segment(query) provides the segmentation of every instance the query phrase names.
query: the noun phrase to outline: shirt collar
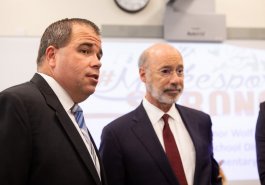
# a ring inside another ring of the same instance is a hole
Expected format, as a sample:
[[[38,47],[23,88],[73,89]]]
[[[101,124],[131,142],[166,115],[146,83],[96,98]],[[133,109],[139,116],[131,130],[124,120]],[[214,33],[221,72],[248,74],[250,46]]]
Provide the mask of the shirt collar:
[[[173,120],[178,120],[179,113],[175,105],[176,104],[173,104],[170,109],[167,113]]]
[[[61,103],[65,110],[70,110],[71,108],[74,104],[74,103],[70,96],[69,95],[59,83],[53,78],[47,75],[42,73],[37,73],[39,74],[43,77],[52,89]]]
[[[152,104],[144,97],[143,101],[143,105],[152,124],[154,124],[158,122],[165,113],[161,110]],[[168,114],[172,119],[177,120],[178,118],[178,112],[175,106],[175,104],[172,104],[172,105],[170,109],[166,114]]]

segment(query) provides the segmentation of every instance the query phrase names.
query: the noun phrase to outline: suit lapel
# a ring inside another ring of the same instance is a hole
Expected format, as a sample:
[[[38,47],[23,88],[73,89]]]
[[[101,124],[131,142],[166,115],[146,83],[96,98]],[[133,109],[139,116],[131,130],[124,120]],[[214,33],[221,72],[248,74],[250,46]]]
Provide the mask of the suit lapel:
[[[200,165],[200,161],[196,159],[199,159],[198,154],[200,153],[200,149],[199,145],[200,138],[198,138],[197,133],[198,128],[197,128],[199,124],[195,123],[199,120],[194,119],[191,114],[190,115],[186,108],[176,104],[176,107],[178,110],[182,120],[191,138],[194,145],[196,155],[195,164],[194,184],[194,185],[198,184],[196,182],[198,181],[200,172],[199,172],[198,168]]]
[[[145,147],[147,151],[154,160],[162,172],[166,177],[171,184],[178,185],[178,183],[168,161],[163,148],[156,134],[150,121],[142,104],[135,110],[135,117],[133,118],[136,124],[132,127],[132,129],[136,136],[141,142]]]
[[[100,184],[105,184],[105,180],[106,178],[104,170],[103,163],[102,163],[100,155],[98,149],[97,151],[97,147],[91,134],[89,130],[88,131],[89,136],[94,148],[95,148],[96,155],[97,155],[100,166],[100,172],[102,183]],[[94,167],[94,164],[93,165]],[[98,178],[98,175],[97,176]]]
[[[48,84],[39,74],[35,74],[31,81],[38,87],[45,98],[47,103],[55,112],[57,117],[58,117],[59,121],[69,138],[77,152],[94,178],[96,183],[99,185],[101,184],[99,177],[95,168],[94,164],[86,147],[82,139],[79,134],[68,115],[62,106],[60,102],[55,94]]]
[[[97,183],[97,184],[101,184],[100,181],[98,174],[95,168],[94,164],[86,147],[86,146],[83,141],[73,124],[69,117],[66,116],[68,116],[67,113],[66,114],[64,110],[58,110],[56,113],[63,127],[73,144],[83,161],[86,165],[89,170]]]

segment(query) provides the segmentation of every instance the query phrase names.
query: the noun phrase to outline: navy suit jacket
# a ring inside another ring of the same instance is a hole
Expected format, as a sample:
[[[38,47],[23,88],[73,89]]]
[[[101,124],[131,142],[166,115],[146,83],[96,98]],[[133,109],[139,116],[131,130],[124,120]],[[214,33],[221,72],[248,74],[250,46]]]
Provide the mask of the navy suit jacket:
[[[265,102],[264,102],[260,104],[260,109],[257,121],[256,128],[255,138],[256,140],[256,145],[257,163],[258,169],[261,185],[265,185]]]
[[[164,151],[142,104],[133,111],[115,120],[106,126],[103,130],[101,138],[100,152],[105,169],[107,178],[109,185],[179,185],[179,184],[171,168]],[[218,165],[213,157],[211,122],[209,115],[196,110],[178,105],[176,106],[195,146],[196,158],[194,182],[194,185],[204,185],[217,184],[220,183],[216,181],[219,171]]]
[[[0,184],[5,185],[106,185],[103,166],[101,166],[101,182],[99,178],[89,153],[83,141],[68,115],[61,104],[53,91],[47,83],[39,74],[35,74],[31,81],[20,85],[15,86],[0,92]]]

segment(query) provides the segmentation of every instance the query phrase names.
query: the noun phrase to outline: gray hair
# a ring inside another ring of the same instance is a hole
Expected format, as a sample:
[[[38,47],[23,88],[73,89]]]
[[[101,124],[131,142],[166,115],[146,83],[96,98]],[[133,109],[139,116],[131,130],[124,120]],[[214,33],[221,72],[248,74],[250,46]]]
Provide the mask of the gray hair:
[[[146,49],[140,56],[138,60],[138,68],[145,67],[146,67],[146,61],[148,60],[149,52],[148,51],[150,50]]]

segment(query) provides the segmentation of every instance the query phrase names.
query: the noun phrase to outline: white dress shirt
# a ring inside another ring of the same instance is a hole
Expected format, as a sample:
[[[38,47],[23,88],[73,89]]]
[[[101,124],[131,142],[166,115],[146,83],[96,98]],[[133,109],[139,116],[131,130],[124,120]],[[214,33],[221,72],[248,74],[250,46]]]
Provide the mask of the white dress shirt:
[[[182,120],[178,111],[175,106],[175,104],[173,104],[169,111],[166,113],[170,116],[168,121],[171,130],[175,139],[179,151],[183,166],[188,185],[193,185],[195,168],[195,152],[194,145],[188,132]],[[162,117],[165,113],[161,110],[152,104],[145,98],[143,100],[143,106],[146,111],[149,118],[152,124],[156,134],[160,142],[164,149],[165,150],[163,138],[163,132],[164,122],[162,118]]]

